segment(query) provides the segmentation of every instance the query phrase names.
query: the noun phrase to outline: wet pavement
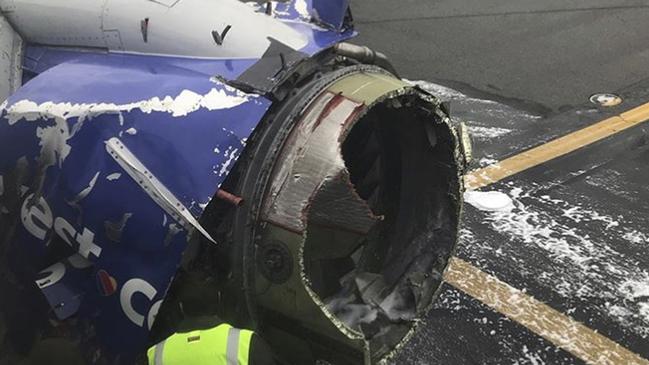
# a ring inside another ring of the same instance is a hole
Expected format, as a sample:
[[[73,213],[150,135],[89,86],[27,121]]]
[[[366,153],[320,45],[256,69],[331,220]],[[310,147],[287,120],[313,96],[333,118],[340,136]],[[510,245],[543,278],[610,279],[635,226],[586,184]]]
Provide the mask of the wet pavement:
[[[516,1],[506,0],[354,0],[351,5],[360,36],[356,41],[385,52],[405,78],[432,81],[466,91],[478,92],[543,113],[559,112],[579,105],[595,92],[620,90],[648,77],[647,60],[649,53],[646,36],[649,32],[649,0],[520,0]]]
[[[513,2],[489,0],[484,2],[407,0],[401,2],[379,1],[356,1],[355,13],[362,36],[357,42],[368,44],[388,54],[406,79],[435,81],[416,83],[450,102],[453,116],[466,121],[473,136],[475,155],[473,169],[483,167],[649,102],[649,43],[644,35],[649,30],[647,1],[588,1]],[[649,122],[640,124],[479,190],[505,193],[512,205],[502,211],[487,211],[466,203],[462,236],[457,256],[639,355],[649,359],[649,202]],[[423,324],[393,363],[490,364],[570,364],[584,361],[450,285],[445,285]],[[597,107],[587,101],[590,94],[602,91],[617,92],[625,101],[614,108]]]
[[[472,168],[480,168],[613,116],[649,101],[649,1],[629,0],[472,1],[466,0],[355,0],[352,4],[360,36],[355,42],[386,52],[402,75],[428,90],[451,103],[452,115],[467,122],[473,137],[475,157]],[[467,203],[457,256],[592,329],[645,358],[649,358],[649,146],[649,123],[645,123],[481,189],[505,194],[511,201],[510,210],[486,211]],[[578,364],[584,362],[529,329],[446,283],[420,328],[392,363],[403,364]],[[615,108],[595,107],[587,101],[590,94],[603,91],[617,92],[625,101]]]

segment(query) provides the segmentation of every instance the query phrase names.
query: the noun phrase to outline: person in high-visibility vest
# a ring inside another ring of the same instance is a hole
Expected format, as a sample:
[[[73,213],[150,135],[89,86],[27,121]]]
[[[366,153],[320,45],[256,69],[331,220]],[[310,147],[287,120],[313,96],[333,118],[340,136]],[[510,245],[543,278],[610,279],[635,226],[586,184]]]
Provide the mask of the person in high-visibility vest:
[[[250,360],[251,341],[254,335],[252,331],[234,328],[227,324],[221,324],[212,328],[176,333],[165,340],[150,348],[147,353],[150,365],[236,365],[247,365],[255,362]]]
[[[190,277],[185,279],[179,296],[180,306],[185,317],[178,327],[173,335],[149,348],[147,352],[148,365],[275,365],[275,359],[269,346],[260,336],[249,330],[236,328],[224,322],[210,310],[218,299],[213,296],[214,292],[213,288],[205,284],[200,278]]]

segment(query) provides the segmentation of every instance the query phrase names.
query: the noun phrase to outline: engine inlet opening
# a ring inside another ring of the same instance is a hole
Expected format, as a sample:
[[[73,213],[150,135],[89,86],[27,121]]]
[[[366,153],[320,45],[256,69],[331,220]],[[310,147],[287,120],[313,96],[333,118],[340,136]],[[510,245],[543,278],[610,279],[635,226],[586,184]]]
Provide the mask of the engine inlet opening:
[[[362,335],[369,342],[372,358],[379,358],[395,348],[430,305],[442,279],[442,274],[456,242],[459,210],[458,166],[455,161],[453,136],[449,126],[441,122],[432,105],[416,95],[390,98],[375,105],[342,136],[340,147],[346,169],[338,176],[332,176],[322,184],[312,201],[307,216],[307,235],[304,248],[304,268],[310,286],[325,305],[325,309],[347,328]]]

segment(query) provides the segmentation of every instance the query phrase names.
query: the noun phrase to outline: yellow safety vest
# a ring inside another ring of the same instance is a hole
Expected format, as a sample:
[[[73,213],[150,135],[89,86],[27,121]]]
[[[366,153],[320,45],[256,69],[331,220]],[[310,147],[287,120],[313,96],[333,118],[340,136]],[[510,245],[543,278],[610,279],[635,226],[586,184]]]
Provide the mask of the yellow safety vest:
[[[226,324],[222,324],[210,329],[180,333],[176,333],[165,340],[147,350],[148,365],[248,365],[250,345],[253,331],[238,329]]]

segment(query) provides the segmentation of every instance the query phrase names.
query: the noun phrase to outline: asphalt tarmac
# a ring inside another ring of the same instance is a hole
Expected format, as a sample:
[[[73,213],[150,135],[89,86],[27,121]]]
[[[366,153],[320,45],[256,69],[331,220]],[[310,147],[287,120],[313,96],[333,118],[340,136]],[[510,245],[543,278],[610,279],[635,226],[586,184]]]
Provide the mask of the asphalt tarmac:
[[[649,102],[649,1],[607,1],[401,0],[356,0],[352,5],[360,37],[355,41],[386,53],[405,79],[430,81],[420,85],[450,102],[453,116],[466,121],[473,136],[475,155],[472,169],[488,166]],[[606,137],[489,185],[478,190],[497,193],[511,200],[509,209],[495,211],[467,203],[458,257],[600,335],[609,339],[613,345],[637,355],[641,364],[649,357],[649,182],[649,124],[642,121],[623,131],[612,130]],[[614,363],[604,353],[599,359],[581,355],[569,341],[550,341],[553,337],[446,283],[422,326],[392,363],[437,364],[539,364]],[[616,107],[598,107],[588,101],[590,95],[598,92],[616,92],[624,101]],[[568,138],[561,146],[578,143]]]
[[[475,153],[472,169],[484,167],[649,102],[649,1],[612,0],[516,0],[352,0],[352,6],[360,35],[355,41],[386,53],[405,79],[428,81],[420,85],[450,102],[454,117],[466,121],[472,131]],[[480,189],[508,196],[513,207],[508,211],[486,211],[467,203],[457,257],[573,319],[647,360],[649,353],[649,122],[641,124]],[[548,337],[452,285],[444,284],[436,301],[418,331],[392,362],[396,364],[571,364],[598,363],[573,354],[571,347],[554,344]],[[617,92],[625,101],[614,108],[596,107],[587,100],[595,92]]]
[[[647,37],[649,33],[649,0],[550,0],[546,1],[524,0],[354,0],[351,6],[360,35],[358,42],[385,52],[406,78],[424,79],[463,89],[492,94],[502,100],[517,101],[539,112],[547,113],[565,110],[580,105],[594,92],[619,90],[647,77],[647,60],[649,56]]]

